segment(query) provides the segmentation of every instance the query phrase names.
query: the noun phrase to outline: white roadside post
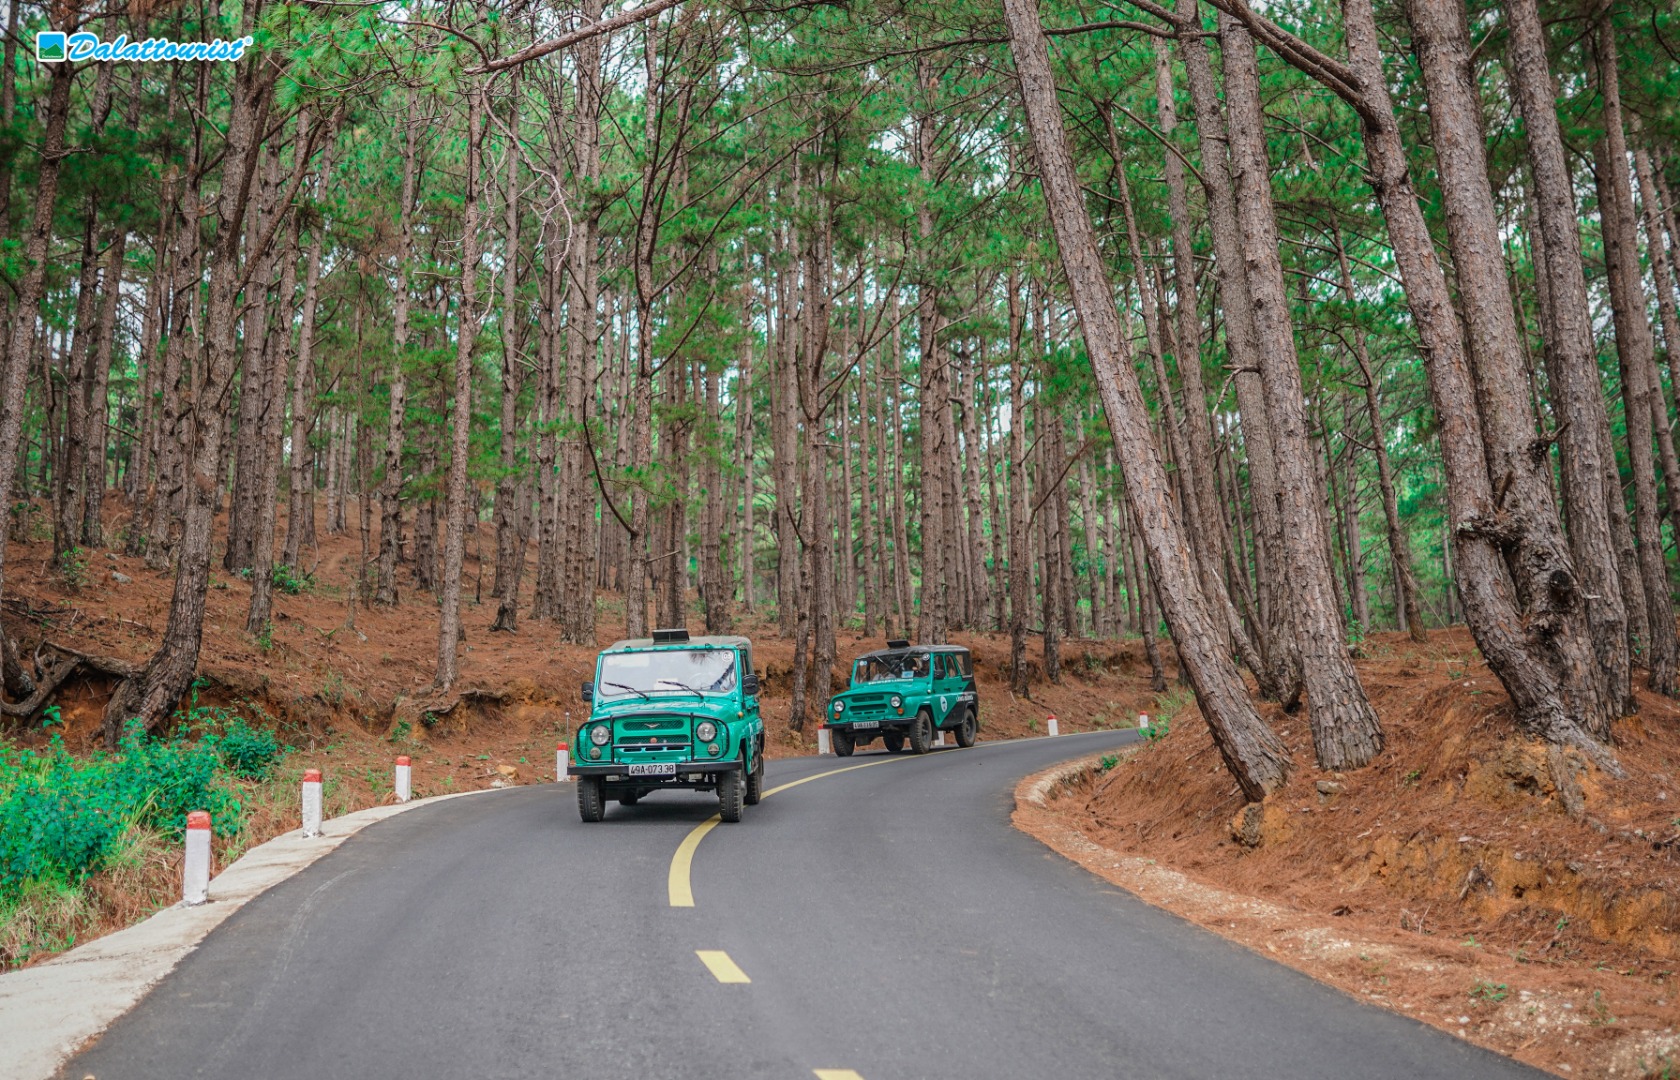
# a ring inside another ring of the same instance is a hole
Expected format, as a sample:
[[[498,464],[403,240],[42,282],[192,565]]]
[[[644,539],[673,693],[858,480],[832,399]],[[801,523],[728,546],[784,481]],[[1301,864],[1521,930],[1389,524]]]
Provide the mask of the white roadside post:
[[[307,838],[320,836],[322,828],[323,804],[322,775],[319,769],[307,769],[303,776],[301,803],[302,815],[302,835]]]
[[[941,748],[945,746],[945,732],[942,730],[936,730],[936,737],[933,745],[937,748]]]
[[[1047,720],[1048,735],[1052,737],[1059,736],[1059,722],[1056,716],[1050,715]]]
[[[396,759],[394,791],[397,803],[408,802],[411,794],[411,762],[409,756],[403,755]]]
[[[556,780],[561,783],[574,779],[568,775],[567,771],[569,766],[569,749],[567,743],[561,742],[557,744],[556,757]]]
[[[1150,720],[1148,714],[1144,714],[1140,713],[1138,719],[1138,728],[1140,735],[1147,736],[1150,726]]]
[[[187,821],[183,878],[183,903],[190,906],[206,903],[211,859],[211,817],[207,811],[193,811],[188,814]]]
[[[826,725],[821,725],[818,729],[818,755],[827,755],[831,753],[831,739],[830,732]]]

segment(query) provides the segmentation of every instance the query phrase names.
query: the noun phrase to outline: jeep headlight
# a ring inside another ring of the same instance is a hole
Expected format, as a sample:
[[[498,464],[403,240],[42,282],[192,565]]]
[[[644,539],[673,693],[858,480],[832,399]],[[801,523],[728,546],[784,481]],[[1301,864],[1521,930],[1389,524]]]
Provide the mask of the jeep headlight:
[[[700,741],[709,743],[715,740],[717,736],[717,726],[711,721],[707,720],[698,724],[695,730],[696,736]]]
[[[902,707],[902,698],[898,695],[893,695],[890,700],[890,704],[894,709],[898,709]]]
[[[591,742],[598,746],[606,744],[610,738],[609,724],[598,724],[590,729],[589,736]]]
[[[845,704],[843,701],[837,700],[833,702],[833,710],[836,715],[838,715],[844,712]]]

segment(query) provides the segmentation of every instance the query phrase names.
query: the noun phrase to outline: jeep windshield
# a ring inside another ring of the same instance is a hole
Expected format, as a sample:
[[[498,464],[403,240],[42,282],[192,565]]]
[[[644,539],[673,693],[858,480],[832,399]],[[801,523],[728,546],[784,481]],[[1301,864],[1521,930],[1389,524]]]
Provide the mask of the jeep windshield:
[[[665,693],[688,694],[721,694],[735,691],[737,680],[734,650],[726,649],[693,649],[610,653],[602,656],[596,692],[599,698],[642,697]]]
[[[853,679],[854,684],[861,684],[916,680],[926,677],[929,671],[927,654],[916,653],[865,657],[859,660],[854,668]]]

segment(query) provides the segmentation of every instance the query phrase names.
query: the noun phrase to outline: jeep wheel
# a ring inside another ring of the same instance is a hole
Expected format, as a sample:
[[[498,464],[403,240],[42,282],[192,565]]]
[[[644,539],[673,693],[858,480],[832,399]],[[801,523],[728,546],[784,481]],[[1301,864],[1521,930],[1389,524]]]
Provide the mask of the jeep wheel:
[[[932,747],[934,738],[932,717],[927,710],[923,709],[917,713],[909,732],[909,743],[911,751],[917,754],[927,754]]]
[[[855,746],[854,737],[850,731],[843,729],[832,729],[830,734],[834,755],[842,758],[852,756]]]
[[[720,804],[720,817],[722,821],[732,823],[741,821],[743,815],[744,791],[743,773],[739,770],[733,770],[719,775],[717,790]]]
[[[587,823],[600,822],[604,817],[603,782],[600,776],[582,776],[577,781],[577,798],[581,820]]]
[[[976,713],[971,709],[965,709],[962,720],[955,732],[957,745],[963,748],[971,747],[976,743],[978,723]]]
[[[884,747],[888,753],[896,754],[904,752],[905,738],[903,732],[893,731],[884,733],[882,737]]]
[[[623,793],[618,796],[618,803],[623,806],[633,806],[637,804],[644,793],[639,790],[631,790]]]
[[[746,805],[757,805],[762,797],[764,770],[764,760],[761,752],[756,757],[754,770],[747,775],[743,800]]]

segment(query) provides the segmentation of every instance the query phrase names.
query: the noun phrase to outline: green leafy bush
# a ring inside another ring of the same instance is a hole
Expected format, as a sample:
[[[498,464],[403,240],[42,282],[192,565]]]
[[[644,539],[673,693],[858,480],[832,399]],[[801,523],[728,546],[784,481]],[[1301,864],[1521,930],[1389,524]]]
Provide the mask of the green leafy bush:
[[[243,779],[262,780],[267,778],[274,765],[284,754],[284,749],[271,731],[251,727],[237,716],[225,721],[221,733],[205,737],[214,746],[221,764],[230,773]]]
[[[217,745],[207,742],[150,739],[137,724],[129,727],[116,754],[100,752],[82,760],[70,755],[55,731],[46,750],[39,752],[0,742],[0,903],[11,901],[41,882],[75,885],[102,868],[126,848],[125,836],[133,829],[152,830],[177,840],[184,831],[187,812],[207,809],[219,834],[236,833],[242,820],[240,800],[223,773]]]

